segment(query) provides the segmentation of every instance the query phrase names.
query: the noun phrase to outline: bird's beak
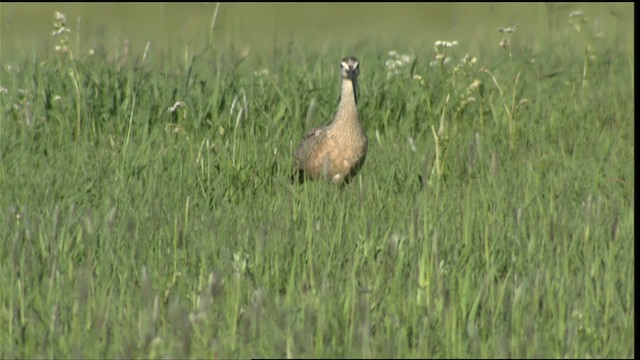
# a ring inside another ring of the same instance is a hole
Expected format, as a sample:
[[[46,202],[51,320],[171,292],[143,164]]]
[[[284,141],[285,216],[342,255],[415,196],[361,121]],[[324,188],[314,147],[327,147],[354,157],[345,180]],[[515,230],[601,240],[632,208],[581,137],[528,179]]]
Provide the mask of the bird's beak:
[[[356,78],[356,70],[354,69],[349,69],[348,73],[347,74],[349,79],[355,82]]]

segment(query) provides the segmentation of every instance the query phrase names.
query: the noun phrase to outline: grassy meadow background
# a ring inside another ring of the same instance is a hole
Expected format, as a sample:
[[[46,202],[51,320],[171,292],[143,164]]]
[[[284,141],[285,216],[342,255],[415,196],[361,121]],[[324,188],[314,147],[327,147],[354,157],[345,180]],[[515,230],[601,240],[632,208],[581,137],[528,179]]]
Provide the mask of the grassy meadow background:
[[[0,20],[0,358],[67,357],[206,358],[301,357],[634,357],[634,4],[220,4],[165,4],[1,4]],[[339,97],[339,59],[352,55],[360,59],[359,106],[369,139],[369,153],[360,174],[346,187],[320,182],[290,185],[292,151],[307,129],[330,121]],[[434,47],[436,41],[458,42],[452,47]]]

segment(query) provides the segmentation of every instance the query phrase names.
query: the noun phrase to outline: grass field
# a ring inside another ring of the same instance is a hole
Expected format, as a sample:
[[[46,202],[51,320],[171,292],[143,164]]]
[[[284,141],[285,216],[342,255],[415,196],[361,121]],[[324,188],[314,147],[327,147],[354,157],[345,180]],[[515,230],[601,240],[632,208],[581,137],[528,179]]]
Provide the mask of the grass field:
[[[634,357],[634,105],[633,4],[549,5],[405,5],[391,9],[376,4],[369,15],[342,33],[336,23],[362,5],[240,5],[222,4],[214,20],[215,4],[165,5],[37,5],[1,4],[0,73],[0,358],[107,358],[386,357]],[[360,59],[359,105],[369,139],[369,154],[358,176],[346,187],[319,182],[291,185],[292,151],[308,128],[329,122],[339,97],[338,61],[349,54]],[[435,41],[457,41],[456,46],[434,46]],[[169,26],[172,14],[181,25]]]

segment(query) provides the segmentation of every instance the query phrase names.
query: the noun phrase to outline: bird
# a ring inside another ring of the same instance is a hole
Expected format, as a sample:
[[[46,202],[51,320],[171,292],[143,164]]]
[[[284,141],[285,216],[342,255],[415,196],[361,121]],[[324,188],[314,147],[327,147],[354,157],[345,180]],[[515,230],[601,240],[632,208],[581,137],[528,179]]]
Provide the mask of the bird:
[[[302,183],[305,179],[314,180],[324,179],[335,183],[348,182],[360,169],[366,157],[368,148],[368,141],[358,109],[357,96],[357,79],[359,72],[359,61],[354,57],[350,56],[342,59],[340,63],[341,93],[337,109],[330,123],[313,129],[305,133],[300,143],[294,151],[294,179]]]

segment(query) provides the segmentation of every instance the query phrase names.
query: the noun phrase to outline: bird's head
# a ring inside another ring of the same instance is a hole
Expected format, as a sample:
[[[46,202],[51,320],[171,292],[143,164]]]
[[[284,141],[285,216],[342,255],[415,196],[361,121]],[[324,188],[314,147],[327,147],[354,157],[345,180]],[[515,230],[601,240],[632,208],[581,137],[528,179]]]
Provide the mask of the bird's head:
[[[340,64],[340,74],[343,79],[349,79],[355,81],[359,73],[359,61],[354,57],[345,57]]]

